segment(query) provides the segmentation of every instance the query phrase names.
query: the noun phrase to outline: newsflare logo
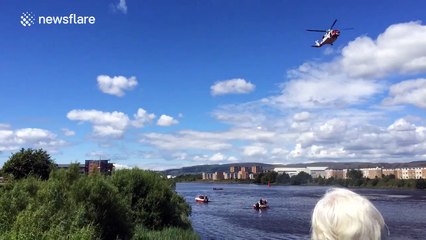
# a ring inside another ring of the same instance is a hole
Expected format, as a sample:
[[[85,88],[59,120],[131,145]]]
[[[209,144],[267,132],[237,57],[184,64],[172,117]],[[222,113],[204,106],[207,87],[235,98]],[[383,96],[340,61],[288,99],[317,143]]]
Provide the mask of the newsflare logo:
[[[35,15],[31,12],[23,12],[21,16],[21,18],[20,23],[25,27],[34,25],[35,21]]]
[[[91,25],[95,24],[96,20],[97,19],[93,16],[81,16],[74,13],[68,14],[70,15],[60,16],[42,16],[44,15],[37,16],[32,12],[23,12],[21,16],[20,17],[20,21],[21,25],[25,27],[29,27],[35,25],[35,24],[44,25],[87,25],[85,24]]]

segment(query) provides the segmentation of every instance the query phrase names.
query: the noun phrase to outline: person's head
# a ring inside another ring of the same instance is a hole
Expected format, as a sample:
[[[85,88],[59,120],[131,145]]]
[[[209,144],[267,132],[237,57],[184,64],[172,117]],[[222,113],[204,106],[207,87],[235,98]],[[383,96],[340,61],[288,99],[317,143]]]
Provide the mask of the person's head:
[[[385,239],[387,236],[387,232],[381,232],[385,230],[385,223],[381,214],[368,199],[347,189],[342,189],[337,188],[327,191],[323,198],[319,200],[314,209],[312,216],[312,240],[376,240]]]

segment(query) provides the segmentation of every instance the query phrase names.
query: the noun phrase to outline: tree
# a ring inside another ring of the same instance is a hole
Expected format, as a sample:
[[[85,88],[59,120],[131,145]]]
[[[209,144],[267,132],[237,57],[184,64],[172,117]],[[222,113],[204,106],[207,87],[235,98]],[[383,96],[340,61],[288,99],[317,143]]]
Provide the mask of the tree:
[[[286,184],[290,182],[290,176],[286,173],[281,173],[283,174],[278,174],[277,179],[277,183]]]
[[[9,159],[4,165],[2,170],[6,174],[11,174],[16,179],[20,179],[25,178],[29,176],[33,176],[44,180],[48,179],[51,171],[55,166],[53,161],[48,153],[42,149],[35,150],[30,148],[26,149],[22,148],[19,152],[13,154]]]
[[[312,176],[309,174],[305,172],[302,171],[298,173],[298,174],[291,177],[290,182],[291,185],[297,185],[306,184],[312,181]]]
[[[358,179],[362,179],[363,175],[362,171],[354,169],[352,169],[347,172],[347,178],[350,179],[354,180]]]
[[[275,183],[278,173],[273,171],[272,172],[268,172],[259,174],[258,176],[259,178],[255,180],[255,183],[266,184],[271,183]],[[260,182],[256,182],[259,180],[260,178]]]
[[[352,169],[347,172],[347,178],[350,179],[350,185],[355,186],[360,186],[364,183],[363,174],[361,170]]]
[[[419,189],[426,189],[426,181],[424,179],[420,178],[421,179],[416,179],[416,188]]]

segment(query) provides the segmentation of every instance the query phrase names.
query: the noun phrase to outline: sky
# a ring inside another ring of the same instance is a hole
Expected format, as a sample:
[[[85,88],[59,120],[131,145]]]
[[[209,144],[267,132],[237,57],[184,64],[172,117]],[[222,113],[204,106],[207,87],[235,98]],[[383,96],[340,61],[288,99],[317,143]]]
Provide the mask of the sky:
[[[247,162],[282,164],[328,161],[405,162],[426,160],[426,27],[424,11],[426,4],[423,0],[334,1],[258,0],[143,0],[67,1],[47,0],[24,1],[0,0],[0,166],[22,148],[45,149],[56,163],[83,162],[88,159],[109,159],[117,168],[126,167],[160,170],[196,165]],[[337,22],[334,28],[345,29],[335,43],[317,49],[310,46],[322,37],[322,33],[304,31],[308,29],[329,29],[335,18]],[[50,18],[61,19],[61,23],[45,23]]]

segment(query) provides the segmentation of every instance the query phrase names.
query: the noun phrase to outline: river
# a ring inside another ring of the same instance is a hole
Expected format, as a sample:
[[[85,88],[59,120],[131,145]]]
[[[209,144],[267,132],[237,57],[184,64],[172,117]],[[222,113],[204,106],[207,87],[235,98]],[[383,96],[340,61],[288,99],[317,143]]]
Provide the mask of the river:
[[[193,227],[202,239],[310,239],[310,219],[312,211],[316,203],[329,187],[305,186],[268,186],[249,184],[185,183],[178,183],[175,190],[191,205],[192,209],[191,219]],[[356,192],[367,197],[376,207],[381,212],[390,231],[390,239],[426,239],[426,191],[416,190],[359,189],[351,189]],[[252,205],[262,197],[268,200],[270,208],[262,211],[253,210]],[[194,199],[197,194],[207,194],[211,202],[207,204],[196,203]],[[213,190],[213,188],[223,188],[223,190]]]

